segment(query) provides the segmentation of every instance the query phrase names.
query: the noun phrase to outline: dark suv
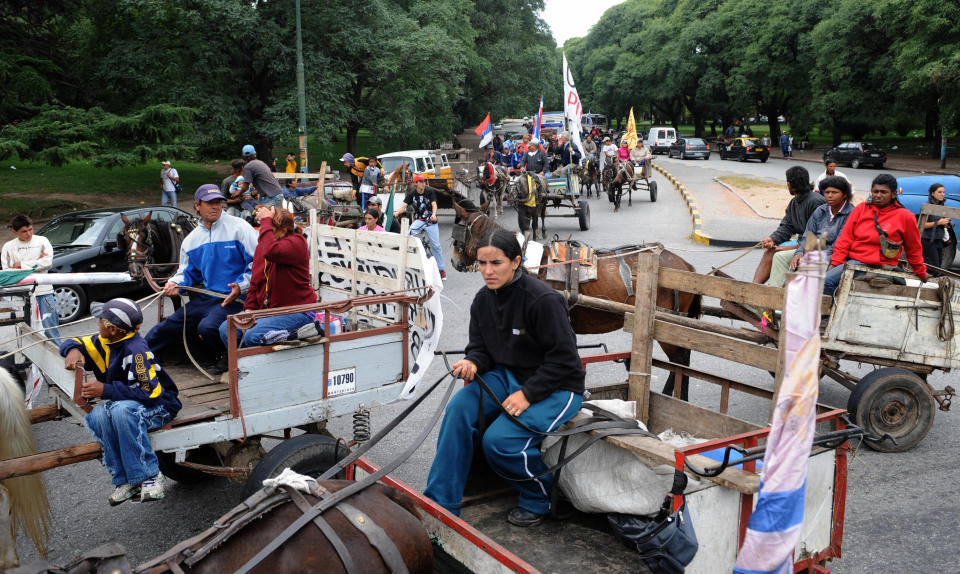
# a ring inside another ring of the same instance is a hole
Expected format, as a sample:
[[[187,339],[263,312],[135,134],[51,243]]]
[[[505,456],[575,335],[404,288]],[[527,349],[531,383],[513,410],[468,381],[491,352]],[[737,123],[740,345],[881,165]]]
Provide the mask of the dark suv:
[[[823,156],[824,161],[828,160],[832,160],[840,164],[845,164],[855,169],[857,169],[864,165],[871,165],[883,168],[887,158],[885,152],[880,148],[874,144],[867,142],[846,142],[825,152]]]

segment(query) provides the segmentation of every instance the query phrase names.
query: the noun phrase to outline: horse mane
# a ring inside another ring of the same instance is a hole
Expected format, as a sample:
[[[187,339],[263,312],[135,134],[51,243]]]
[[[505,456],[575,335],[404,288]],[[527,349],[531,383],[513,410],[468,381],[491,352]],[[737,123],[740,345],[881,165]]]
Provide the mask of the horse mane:
[[[47,543],[52,519],[48,502],[40,475],[36,474],[0,481],[0,488],[5,488],[9,493],[13,530],[15,535],[18,523],[33,542],[41,556],[47,557]],[[0,368],[0,460],[15,458],[35,454],[34,439],[29,416],[25,407],[25,399],[23,393],[7,370]]]

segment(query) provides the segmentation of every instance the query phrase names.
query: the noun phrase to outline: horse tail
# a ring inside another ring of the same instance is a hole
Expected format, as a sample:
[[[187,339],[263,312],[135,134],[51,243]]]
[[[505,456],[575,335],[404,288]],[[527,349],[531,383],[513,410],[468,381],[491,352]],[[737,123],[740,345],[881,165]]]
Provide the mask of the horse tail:
[[[15,533],[17,523],[33,542],[41,556],[46,557],[50,526],[52,520],[48,501],[40,476],[35,474],[5,480],[0,483],[9,493],[12,521]],[[20,457],[35,454],[35,449],[31,425],[25,405],[24,395],[12,376],[4,369],[0,367],[0,460]]]

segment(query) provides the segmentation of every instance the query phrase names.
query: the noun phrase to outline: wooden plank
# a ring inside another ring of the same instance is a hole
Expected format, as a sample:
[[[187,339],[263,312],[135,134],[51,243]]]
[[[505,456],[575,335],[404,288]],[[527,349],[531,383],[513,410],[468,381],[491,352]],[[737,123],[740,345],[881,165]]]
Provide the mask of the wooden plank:
[[[776,340],[770,336],[755,330],[733,327],[665,312],[657,311],[655,319],[686,326],[731,337],[737,339],[750,341],[755,343],[762,344]],[[632,333],[634,318],[633,313],[625,313],[623,330],[628,333]]]
[[[783,295],[781,288],[744,282],[726,278],[672,269],[662,268],[659,274],[658,283],[660,287],[698,294],[736,302],[767,309],[782,309]]]
[[[928,203],[924,203],[921,207],[921,214],[927,214],[936,217],[943,217],[953,219],[960,219],[960,208],[952,207],[944,205],[936,205]]]
[[[360,242],[358,248],[360,258],[367,262],[382,262],[394,266],[401,266],[396,261],[401,260],[405,255],[404,250],[392,249],[369,243]],[[412,267],[417,269],[421,269],[418,258],[410,258],[410,262],[406,267]]]
[[[223,389],[193,397],[190,397],[189,403],[192,405],[202,405],[219,404],[225,399],[229,399],[229,389]]]
[[[653,351],[654,326],[657,292],[657,280],[659,264],[659,250],[637,254],[635,297],[635,316],[639,320],[635,322],[632,340],[631,359],[631,369],[629,373],[629,383],[628,400],[636,401],[636,411],[638,420],[646,423],[649,415],[649,401]]]
[[[655,323],[654,338],[658,341],[674,345],[770,371],[775,371],[777,367],[777,349],[763,346],[688,327],[667,322],[657,319]]]
[[[101,453],[101,447],[96,441],[59,449],[0,461],[0,481],[21,476],[26,476],[54,468],[97,458]]]
[[[357,293],[355,289],[358,281],[361,283],[366,283],[390,291],[395,290],[395,284],[394,280],[369,273],[361,271],[327,263],[319,260],[317,268],[320,273],[328,273],[334,276],[350,280],[353,287],[348,293],[352,297],[356,297]]]
[[[212,419],[230,411],[229,398],[223,400],[218,404],[190,405],[185,405],[170,424],[170,426],[179,426],[190,423],[208,419]]]
[[[30,424],[34,424],[59,418],[60,414],[60,408],[55,404],[48,405],[31,409],[28,412]]]
[[[722,414],[670,396],[652,392],[650,398],[650,418],[648,429],[658,434],[670,428],[675,432],[686,432],[697,438],[713,439],[722,438],[759,430],[764,427],[727,415]]]
[[[178,389],[181,400],[185,397],[193,397],[221,390],[229,390],[229,385],[217,381],[215,382],[207,380],[205,384],[200,384],[191,386],[184,389]]]

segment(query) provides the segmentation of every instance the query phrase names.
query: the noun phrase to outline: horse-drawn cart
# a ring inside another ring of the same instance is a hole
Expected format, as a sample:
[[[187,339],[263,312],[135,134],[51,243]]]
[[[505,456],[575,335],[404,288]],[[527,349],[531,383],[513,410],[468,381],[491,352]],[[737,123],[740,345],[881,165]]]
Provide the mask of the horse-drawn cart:
[[[581,231],[587,231],[590,226],[590,204],[580,196],[580,186],[579,175],[570,165],[557,171],[561,172],[559,176],[553,175],[547,178],[548,190],[544,198],[547,208],[554,207],[555,213],[546,213],[546,217],[573,217],[577,219]],[[562,208],[570,208],[573,213],[557,213]]]
[[[249,491],[258,489],[263,479],[277,474],[288,466],[305,472],[328,468],[346,452],[345,445],[324,434],[324,424],[329,418],[353,413],[360,405],[375,406],[412,393],[431,359],[443,322],[437,294],[443,287],[435,264],[427,259],[418,240],[398,235],[315,226],[321,301],[311,305],[246,312],[227,317],[229,328],[248,328],[259,318],[289,313],[316,312],[316,322],[285,340],[269,346],[238,348],[232,339],[228,351],[229,372],[222,378],[212,378],[188,365],[163,362],[178,387],[183,408],[169,425],[150,433],[151,443],[160,458],[161,471],[177,481],[191,482],[207,474],[248,481]],[[67,371],[56,345],[28,326],[20,322],[18,348],[42,372],[48,384],[51,404],[29,411],[33,423],[70,416],[79,424],[92,407],[79,393],[86,374],[82,369]],[[101,449],[95,442],[0,462],[0,480],[98,457]],[[261,436],[288,439],[266,454],[260,444]],[[307,433],[291,438],[293,428]]]

